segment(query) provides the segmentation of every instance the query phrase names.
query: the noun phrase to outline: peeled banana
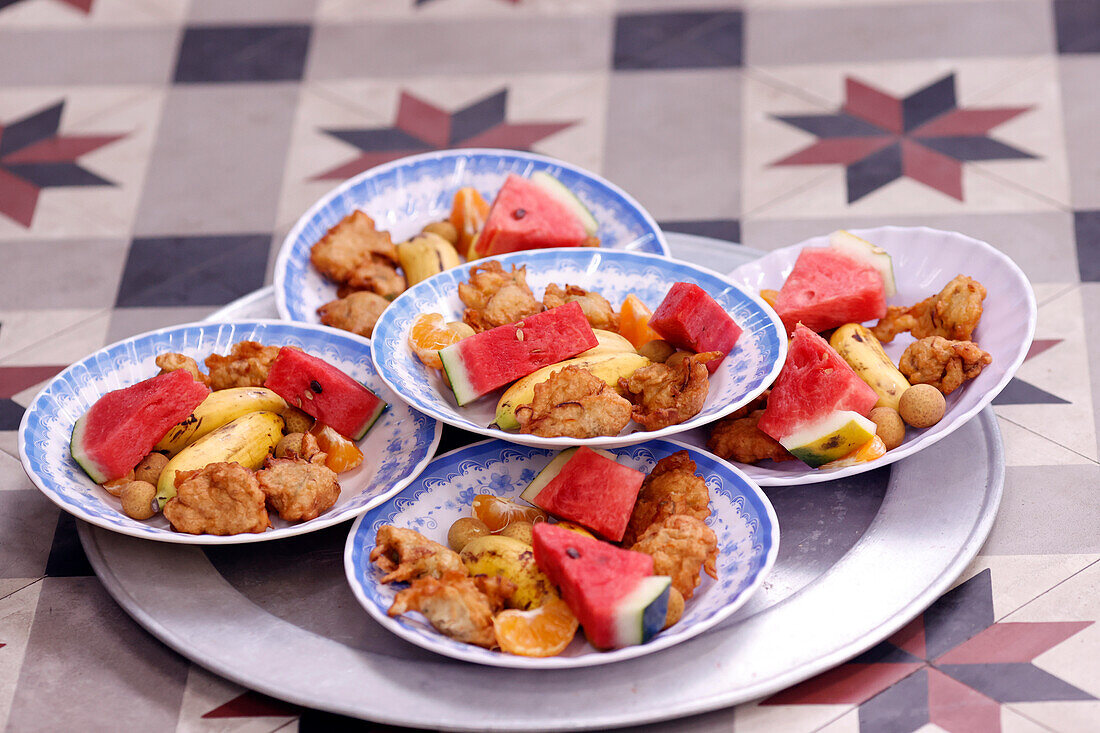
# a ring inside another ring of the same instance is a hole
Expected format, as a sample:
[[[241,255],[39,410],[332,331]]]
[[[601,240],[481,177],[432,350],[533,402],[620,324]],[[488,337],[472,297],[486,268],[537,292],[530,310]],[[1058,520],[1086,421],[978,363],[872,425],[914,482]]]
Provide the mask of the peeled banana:
[[[889,407],[897,411],[901,395],[910,385],[906,378],[896,367],[872,332],[861,324],[849,323],[836,329],[830,339],[830,344],[838,353],[880,397],[875,407]]]
[[[409,286],[428,278],[433,275],[460,264],[458,253],[451,243],[437,234],[429,232],[423,232],[411,239],[397,245],[397,256]]]
[[[638,369],[651,363],[649,359],[632,351],[606,354],[589,357],[575,357],[540,369],[519,380],[506,390],[498,402],[495,420],[496,425],[503,430],[518,430],[519,424],[515,417],[515,410],[521,405],[533,402],[535,386],[548,380],[553,373],[569,366],[578,366],[587,370],[610,386],[617,388],[619,378],[627,378]]]
[[[169,430],[153,450],[166,453],[170,457],[214,430],[250,412],[265,411],[282,412],[287,406],[283,398],[271,390],[260,387],[241,387],[214,391],[209,394],[187,418]]]
[[[162,508],[168,500],[176,495],[175,478],[178,472],[205,468],[209,464],[219,462],[235,462],[249,469],[259,468],[281,438],[284,422],[282,417],[271,411],[249,412],[216,429],[184,449],[168,462],[159,477],[156,496],[158,507]]]
[[[634,346],[629,340],[617,333],[600,329],[592,329],[598,341],[598,345],[580,354],[573,358],[589,358],[606,354],[631,353],[636,353]]]
[[[464,545],[459,555],[471,575],[501,576],[513,582],[518,587],[509,600],[509,606],[525,610],[540,606],[549,597],[558,596],[552,581],[536,566],[531,546],[517,539],[500,535],[485,535],[471,540]]]

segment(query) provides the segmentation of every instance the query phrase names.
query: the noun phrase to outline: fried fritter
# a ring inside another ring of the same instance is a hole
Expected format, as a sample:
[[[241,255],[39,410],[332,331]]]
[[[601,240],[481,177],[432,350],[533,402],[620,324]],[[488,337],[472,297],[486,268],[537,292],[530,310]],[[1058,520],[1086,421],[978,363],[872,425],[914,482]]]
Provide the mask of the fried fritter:
[[[459,299],[467,306],[462,319],[477,332],[512,323],[542,311],[543,307],[534,297],[526,281],[526,268],[512,266],[512,272],[505,272],[498,261],[490,260],[473,268],[470,272],[469,282],[458,284]]]
[[[885,343],[890,341],[899,333],[910,330],[915,340],[937,335],[952,340],[969,341],[983,313],[982,303],[988,292],[978,281],[960,274],[955,277],[938,293],[908,308],[895,306],[888,307],[886,314],[871,330],[879,341]]]
[[[345,297],[352,292],[363,291],[369,291],[388,299],[392,299],[407,289],[407,280],[389,261],[377,256],[372,256],[369,260],[357,266],[351,274],[345,285],[338,290],[338,297]]]
[[[788,460],[794,458],[779,442],[759,429],[757,425],[764,412],[764,409],[757,409],[742,417],[736,417],[737,413],[721,420],[713,425],[707,443],[707,449],[721,458],[749,464],[768,459],[775,461]]]
[[[550,283],[544,291],[543,304],[547,310],[575,301],[579,303],[592,328],[610,331],[618,333],[619,328],[619,315],[615,313],[610,303],[599,293],[592,291],[587,291],[577,286],[567,284],[564,290],[555,283]]]
[[[263,387],[272,364],[279,352],[279,346],[264,346],[254,341],[241,341],[233,346],[230,354],[226,356],[212,354],[205,359],[205,364],[209,372],[209,386],[214,390],[238,387]]]
[[[630,549],[650,555],[654,558],[654,574],[671,576],[673,586],[686,599],[690,599],[700,582],[700,568],[713,578],[717,579],[716,563],[718,552],[716,534],[701,520],[693,516],[676,514],[650,526]]]
[[[720,352],[706,352],[663,363],[656,363],[638,369],[628,378],[620,378],[619,388],[633,404],[632,418],[649,430],[655,430],[682,423],[698,414],[703,408],[709,389],[709,372],[706,366],[707,362],[723,356]]]
[[[504,602],[515,590],[515,584],[505,578],[481,576],[469,577],[464,571],[447,571],[441,578],[423,577],[416,579],[408,588],[398,592],[388,612],[391,617],[411,611],[418,611],[424,615],[436,630],[455,640],[488,648],[497,646],[492,617],[504,607]]]
[[[359,291],[322,305],[317,311],[323,324],[370,338],[375,326],[382,313],[389,304],[388,300],[372,292]]]
[[[375,547],[368,558],[386,574],[380,581],[384,583],[410,581],[423,576],[441,577],[448,571],[457,571],[466,574],[465,566],[458,554],[446,547],[427,538],[415,531],[384,524],[377,532]]]
[[[157,356],[155,360],[156,365],[160,368],[160,373],[162,374],[182,369],[190,373],[196,381],[205,384],[209,386],[209,377],[204,373],[200,371],[198,366],[194,359],[190,357],[179,353],[171,352],[167,352]]]
[[[176,531],[192,534],[230,535],[242,533],[261,533],[271,526],[265,504],[265,496],[252,472],[238,463],[211,463],[200,470],[178,472],[175,479],[177,495],[165,504],[162,512]]]
[[[623,547],[631,547],[652,524],[661,522],[671,516],[680,514],[688,515],[704,521],[710,514],[709,491],[703,478],[696,474],[696,465],[684,449],[659,460],[642,484],[622,542]]]
[[[336,473],[324,466],[324,453],[314,453],[312,458],[321,457],[319,463],[298,458],[267,458],[264,469],[256,472],[256,479],[267,500],[283,520],[302,521],[315,518],[333,506],[340,495],[340,488]]]
[[[916,341],[908,346],[899,360],[899,369],[911,384],[931,384],[946,396],[958,388],[963,382],[977,377],[985,366],[992,362],[992,356],[970,341],[951,340],[938,336],[931,336]]]
[[[356,210],[342,219],[339,223],[329,229],[325,236],[312,246],[310,260],[314,267],[330,280],[339,284],[347,283],[358,268],[372,260],[372,255],[380,257],[393,263],[397,262],[396,250],[388,232],[378,231],[373,220],[362,211]]]
[[[523,433],[549,437],[589,438],[604,435],[617,435],[631,420],[631,404],[603,381],[584,368],[572,365],[553,373],[548,380],[535,386],[533,403],[516,407],[515,416]]]

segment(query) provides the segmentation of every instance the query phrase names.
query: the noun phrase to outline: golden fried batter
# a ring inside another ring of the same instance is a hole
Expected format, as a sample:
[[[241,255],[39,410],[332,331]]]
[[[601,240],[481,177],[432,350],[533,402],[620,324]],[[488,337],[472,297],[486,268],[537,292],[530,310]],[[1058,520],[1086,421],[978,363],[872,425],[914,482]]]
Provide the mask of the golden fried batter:
[[[272,364],[279,352],[279,346],[264,346],[254,341],[241,341],[233,346],[230,354],[226,356],[212,354],[204,360],[209,372],[209,386],[214,390],[238,387],[263,387]]]
[[[672,586],[686,599],[690,599],[700,582],[700,568],[713,578],[717,579],[716,563],[718,552],[716,534],[701,520],[693,516],[676,514],[650,526],[630,549],[650,555],[654,558],[654,574],[671,576]]]
[[[975,378],[992,362],[992,357],[970,341],[949,340],[939,336],[931,336],[916,341],[908,346],[899,360],[899,369],[911,384],[930,384],[947,396],[965,381]]]
[[[601,294],[591,291],[587,291],[579,287],[567,284],[564,289],[552,282],[544,291],[543,304],[547,310],[575,301],[579,303],[592,328],[610,331],[618,333],[619,328],[619,315],[615,313],[610,303]]]
[[[427,538],[415,531],[384,524],[377,532],[376,545],[368,557],[386,574],[380,581],[384,583],[410,581],[426,575],[440,579],[446,571],[459,571],[465,575],[465,566],[458,554],[446,547]]]
[[[338,284],[345,284],[360,266],[370,262],[373,254],[393,263],[397,262],[396,250],[388,232],[378,231],[373,220],[362,211],[356,210],[329,229],[325,236],[312,246],[310,258],[312,264],[327,278]]]
[[[473,268],[470,272],[469,282],[458,284],[459,299],[467,306],[462,319],[477,332],[512,323],[542,311],[543,307],[534,297],[526,281],[526,268],[512,266],[512,272],[505,272],[498,261],[490,260]]]
[[[723,356],[720,352],[706,352],[663,363],[656,363],[638,369],[628,378],[618,380],[620,389],[634,405],[632,418],[650,431],[681,423],[697,415],[703,408],[709,389],[709,372],[706,366],[707,362]]]
[[[744,463],[755,463],[768,458],[776,462],[794,458],[779,442],[759,429],[757,424],[764,413],[764,409],[757,409],[742,417],[736,417],[736,413],[719,421],[713,425],[707,443],[707,449],[721,458]]]
[[[703,479],[696,474],[696,465],[684,449],[658,461],[643,483],[622,541],[624,547],[631,547],[648,527],[673,515],[684,514],[703,520],[710,516],[709,491]]]
[[[336,473],[324,466],[324,453],[314,453],[313,457],[321,456],[319,463],[297,458],[267,458],[264,469],[256,473],[256,479],[267,500],[283,520],[302,521],[315,518],[333,506],[339,497],[340,491]]]
[[[389,301],[373,292],[357,291],[321,306],[317,311],[323,324],[354,333],[367,338],[371,337],[374,328],[384,309],[389,305]]]
[[[632,405],[603,381],[584,368],[572,365],[553,373],[548,380],[535,386],[533,403],[516,407],[515,414],[521,432],[546,437],[590,438],[602,435],[617,435],[630,422]]]
[[[447,571],[441,578],[421,577],[397,594],[388,612],[391,617],[411,611],[418,611],[424,615],[436,630],[455,640],[488,648],[497,646],[492,616],[503,608],[505,599],[515,591],[515,584],[505,578],[481,576],[469,577],[464,571]]]
[[[175,479],[177,496],[169,500],[163,508],[163,513],[176,531],[192,534],[232,535],[242,533],[261,533],[271,526],[265,504],[265,496],[252,472],[238,463],[211,463],[201,470],[179,472]]]
[[[886,314],[871,330],[881,343],[889,342],[900,332],[911,331],[915,340],[931,336],[939,336],[954,340],[969,341],[983,313],[982,302],[987,294],[986,289],[977,281],[963,275],[957,275],[938,293],[908,308],[893,306],[888,307]]]
[[[405,278],[388,260],[375,256],[357,266],[350,276],[345,285],[338,290],[338,296],[343,297],[352,292],[363,291],[369,291],[391,300],[406,290],[408,284]]]
[[[209,379],[207,375],[199,370],[198,366],[194,359],[190,357],[179,353],[167,352],[157,356],[155,360],[156,365],[160,368],[160,373],[162,374],[182,369],[190,373],[195,380],[209,386]]]

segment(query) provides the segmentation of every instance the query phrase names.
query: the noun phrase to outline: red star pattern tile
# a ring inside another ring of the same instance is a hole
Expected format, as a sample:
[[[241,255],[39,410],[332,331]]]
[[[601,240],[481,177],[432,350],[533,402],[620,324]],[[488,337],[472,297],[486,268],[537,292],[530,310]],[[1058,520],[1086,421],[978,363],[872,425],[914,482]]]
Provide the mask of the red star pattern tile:
[[[56,0],[75,9],[87,16],[90,12],[95,0]],[[0,0],[0,10],[23,1],[24,0]]]
[[[204,719],[215,719],[257,717],[293,717],[301,714],[301,709],[296,706],[290,704],[253,691],[247,691],[201,716]]]

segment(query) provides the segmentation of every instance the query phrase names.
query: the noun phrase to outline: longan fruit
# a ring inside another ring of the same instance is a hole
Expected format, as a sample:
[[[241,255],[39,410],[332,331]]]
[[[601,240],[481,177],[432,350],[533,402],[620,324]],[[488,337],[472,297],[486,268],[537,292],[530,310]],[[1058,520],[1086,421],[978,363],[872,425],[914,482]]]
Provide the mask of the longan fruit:
[[[637,352],[651,361],[663,363],[677,351],[668,341],[660,339],[656,339],[648,342],[638,349]]]
[[[288,453],[293,453],[300,456],[302,452],[303,441],[305,436],[304,432],[292,432],[282,437],[276,445],[274,453],[276,458],[286,458]]]
[[[451,549],[459,553],[468,542],[476,538],[490,534],[488,526],[478,518],[472,517],[462,517],[454,522],[448,532],[448,543]]]
[[[144,457],[134,470],[134,480],[147,482],[151,484],[156,485],[162,472],[170,460],[165,455],[157,452],[153,452]]]
[[[288,435],[294,433],[303,433],[308,432],[314,423],[314,419],[303,411],[295,407],[289,405],[281,414],[284,419],[284,434]]]
[[[933,386],[926,384],[918,384],[910,387],[903,392],[899,401],[899,413],[902,419],[909,425],[916,428],[925,428],[933,426],[941,420],[946,411],[946,402],[942,393]]]
[[[499,534],[516,539],[529,545],[533,545],[533,525],[530,521],[513,521],[505,527]]]
[[[905,426],[899,413],[891,407],[874,407],[868,416],[876,425],[876,434],[883,442],[887,450],[892,450],[900,445],[905,439]]]
[[[140,520],[151,518],[155,512],[153,504],[156,494],[156,487],[149,482],[136,480],[123,485],[120,495],[123,510],[129,517]]]

